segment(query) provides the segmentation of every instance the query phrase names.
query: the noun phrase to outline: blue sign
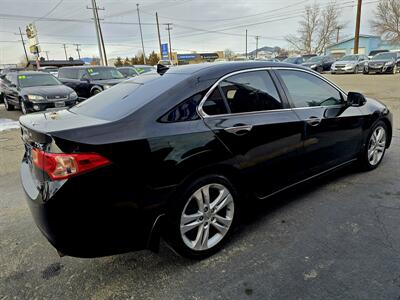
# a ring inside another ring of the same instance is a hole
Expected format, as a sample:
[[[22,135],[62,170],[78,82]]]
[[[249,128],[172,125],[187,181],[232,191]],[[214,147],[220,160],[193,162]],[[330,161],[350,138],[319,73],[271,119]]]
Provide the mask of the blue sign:
[[[167,59],[169,58],[168,51],[169,53],[168,48],[168,43],[164,43],[166,44],[161,44],[161,48],[162,56],[163,59]]]
[[[178,54],[177,57],[178,60],[194,60],[194,59],[198,58],[198,54]]]

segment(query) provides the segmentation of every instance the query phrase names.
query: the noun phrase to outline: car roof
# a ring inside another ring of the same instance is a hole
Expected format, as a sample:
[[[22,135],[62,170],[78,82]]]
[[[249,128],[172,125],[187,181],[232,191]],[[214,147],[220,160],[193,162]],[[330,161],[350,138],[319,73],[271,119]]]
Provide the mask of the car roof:
[[[59,69],[87,69],[91,68],[89,69],[102,68],[116,68],[113,66],[101,66],[95,65],[97,66],[88,65],[85,65],[81,66],[74,66],[62,67]]]
[[[50,75],[49,73],[40,71],[16,71],[12,72],[9,73],[15,73],[19,75],[39,75],[41,74]]]

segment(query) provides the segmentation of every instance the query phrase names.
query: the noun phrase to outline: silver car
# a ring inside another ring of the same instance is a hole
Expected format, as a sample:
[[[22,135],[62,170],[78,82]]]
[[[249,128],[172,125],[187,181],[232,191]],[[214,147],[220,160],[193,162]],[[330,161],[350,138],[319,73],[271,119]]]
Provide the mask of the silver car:
[[[368,58],[366,55],[360,54],[355,54],[351,55],[347,55],[343,57],[331,65],[331,74],[342,73],[352,73],[356,74],[362,71],[363,71],[364,65]]]

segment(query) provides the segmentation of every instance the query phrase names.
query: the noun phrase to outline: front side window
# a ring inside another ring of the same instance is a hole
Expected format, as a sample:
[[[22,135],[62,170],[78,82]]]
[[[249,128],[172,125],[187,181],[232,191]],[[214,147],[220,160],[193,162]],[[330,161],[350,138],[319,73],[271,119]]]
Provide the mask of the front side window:
[[[288,91],[294,107],[299,108],[305,107],[326,106],[342,104],[343,100],[340,92],[329,84],[316,76],[302,71],[286,70],[278,70],[279,73]]]

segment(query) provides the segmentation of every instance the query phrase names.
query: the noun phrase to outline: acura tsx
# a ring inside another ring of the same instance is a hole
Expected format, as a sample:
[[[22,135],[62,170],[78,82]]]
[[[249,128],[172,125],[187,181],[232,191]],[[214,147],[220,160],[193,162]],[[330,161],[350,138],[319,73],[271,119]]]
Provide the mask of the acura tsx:
[[[233,62],[229,63],[191,65],[167,69],[164,74],[150,73],[126,81],[99,94],[69,109],[22,116],[20,120],[25,152],[21,167],[22,182],[33,217],[39,229],[60,254],[81,257],[95,257],[142,249],[156,249],[161,237],[181,255],[192,258],[204,258],[218,251],[230,236],[246,201],[263,200],[276,193],[300,183],[338,168],[354,163],[366,170],[372,170],[378,166],[391,142],[392,130],[392,115],[384,104],[354,92],[347,93],[318,73],[300,66],[269,62]]]

